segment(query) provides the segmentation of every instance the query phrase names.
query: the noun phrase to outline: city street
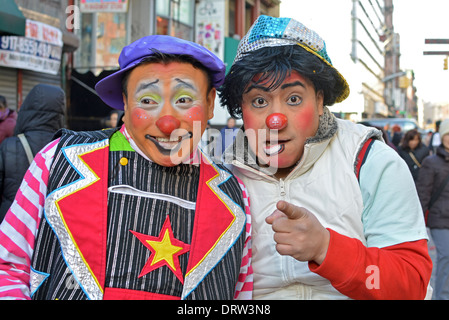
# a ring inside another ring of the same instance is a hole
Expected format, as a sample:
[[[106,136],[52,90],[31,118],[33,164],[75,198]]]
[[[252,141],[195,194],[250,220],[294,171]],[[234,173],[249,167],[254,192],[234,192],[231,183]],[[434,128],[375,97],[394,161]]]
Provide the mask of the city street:
[[[152,0],[0,0],[0,300],[341,300],[421,300],[431,271],[430,287],[436,288],[437,248],[444,259],[449,236],[449,0]],[[245,314],[270,315],[270,304],[193,307],[183,302],[177,314],[203,316]],[[439,273],[437,282],[449,287],[449,278]],[[436,297],[449,301],[449,294],[440,289]],[[427,256],[426,245],[434,266],[432,270]],[[443,259],[441,270],[449,270]]]

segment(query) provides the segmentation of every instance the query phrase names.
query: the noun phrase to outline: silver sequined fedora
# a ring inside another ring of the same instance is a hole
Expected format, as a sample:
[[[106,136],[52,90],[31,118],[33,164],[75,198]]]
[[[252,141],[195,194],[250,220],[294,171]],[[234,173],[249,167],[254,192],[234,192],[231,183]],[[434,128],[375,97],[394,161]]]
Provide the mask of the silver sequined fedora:
[[[291,18],[279,18],[263,15],[259,16],[245,36],[240,41],[234,63],[242,60],[245,55],[253,51],[266,47],[270,47],[292,45],[298,45],[319,58],[334,69],[337,73],[340,79],[343,84],[343,88],[337,97],[336,102],[340,102],[346,99],[349,95],[349,86],[346,80],[332,64],[331,60],[327,52],[324,40],[314,31],[308,28],[301,23]]]

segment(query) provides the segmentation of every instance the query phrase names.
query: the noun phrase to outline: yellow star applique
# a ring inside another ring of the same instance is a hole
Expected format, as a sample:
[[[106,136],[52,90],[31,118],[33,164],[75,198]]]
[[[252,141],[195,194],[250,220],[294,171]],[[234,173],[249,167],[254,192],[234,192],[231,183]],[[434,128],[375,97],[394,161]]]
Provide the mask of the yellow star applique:
[[[138,277],[142,277],[150,272],[163,266],[170,268],[177,278],[183,283],[183,276],[179,261],[179,256],[189,251],[191,246],[179,240],[174,237],[169,217],[168,215],[158,237],[155,237],[135,232],[131,230],[129,231],[140,240],[151,252],[150,256]]]

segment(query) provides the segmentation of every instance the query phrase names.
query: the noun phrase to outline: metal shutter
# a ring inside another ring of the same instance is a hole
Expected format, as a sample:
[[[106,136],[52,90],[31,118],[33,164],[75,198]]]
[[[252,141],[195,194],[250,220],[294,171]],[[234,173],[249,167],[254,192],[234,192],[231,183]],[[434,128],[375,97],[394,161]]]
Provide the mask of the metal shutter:
[[[13,110],[17,110],[17,69],[14,68],[0,67],[0,94],[6,97],[8,103],[8,107]]]
[[[23,102],[27,95],[35,85],[40,84],[46,84],[53,85],[61,87],[62,86],[61,79],[61,75],[59,74],[55,75],[37,72],[29,70],[22,70],[23,74],[22,83],[22,90]]]

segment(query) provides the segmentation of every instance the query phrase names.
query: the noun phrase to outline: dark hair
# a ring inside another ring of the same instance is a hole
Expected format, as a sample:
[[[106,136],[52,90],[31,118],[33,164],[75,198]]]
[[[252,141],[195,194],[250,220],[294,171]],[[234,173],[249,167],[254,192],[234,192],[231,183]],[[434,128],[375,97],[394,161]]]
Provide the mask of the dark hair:
[[[401,145],[402,149],[406,150],[410,150],[411,149],[409,145],[410,140],[413,140],[417,135],[419,139],[419,143],[417,147],[419,147],[420,146],[422,142],[421,135],[416,129],[412,129],[408,131],[407,131],[404,136],[402,140]]]
[[[227,75],[224,83],[219,89],[219,95],[222,105],[227,107],[228,111],[233,118],[241,118],[242,114],[241,104],[243,95],[248,85],[257,74],[263,74],[256,83],[268,85],[269,90],[274,90],[281,85],[285,78],[291,74],[293,69],[311,81],[314,87],[316,92],[322,91],[324,96],[324,105],[330,106],[334,104],[336,99],[344,86],[338,75],[336,70],[328,65],[316,56],[308,52],[300,46],[290,45],[292,46],[267,47],[254,51],[246,55],[232,66]]]
[[[155,63],[160,63],[167,64],[173,62],[190,63],[194,68],[198,69],[203,70],[206,74],[208,82],[208,88],[207,93],[211,90],[213,86],[212,81],[212,77],[208,69],[201,64],[198,60],[189,55],[180,54],[169,54],[163,53],[156,49],[152,49],[152,55],[146,57],[141,60],[136,66],[137,67],[144,64]],[[127,87],[130,73],[134,68],[126,72],[122,79],[122,91],[126,97],[128,96]]]

